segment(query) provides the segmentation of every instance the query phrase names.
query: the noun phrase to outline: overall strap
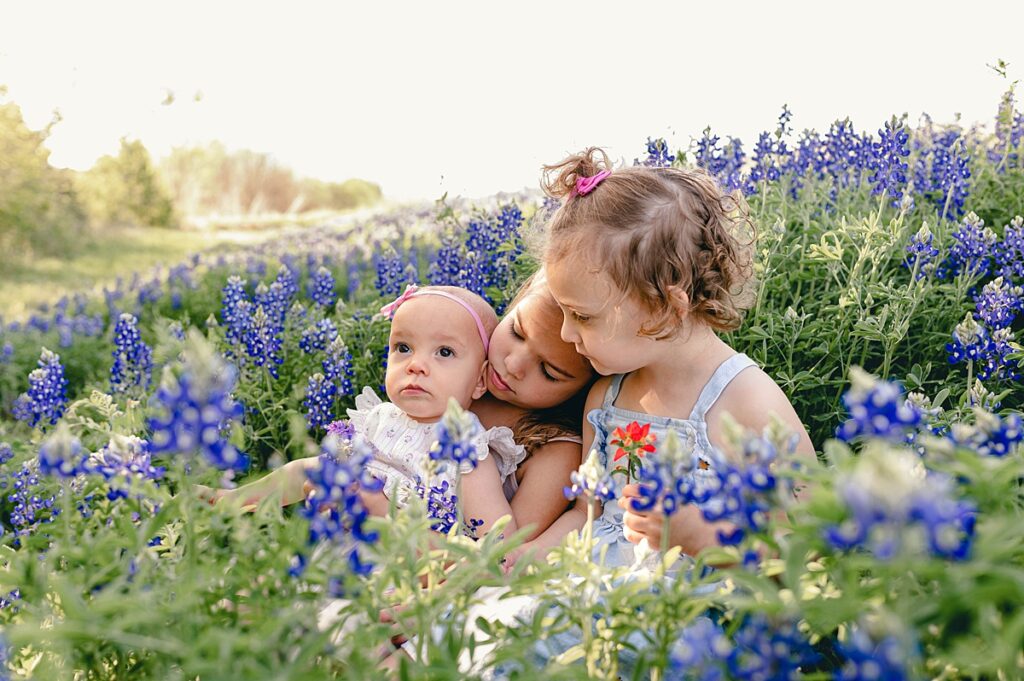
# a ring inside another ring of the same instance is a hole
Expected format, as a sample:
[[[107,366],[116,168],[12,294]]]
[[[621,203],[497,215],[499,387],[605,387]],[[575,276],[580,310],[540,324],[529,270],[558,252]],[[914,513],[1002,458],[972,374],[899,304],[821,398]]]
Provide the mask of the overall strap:
[[[607,409],[612,406],[617,398],[620,391],[622,382],[626,375],[627,374],[619,374],[614,376],[606,391],[602,405],[602,408]]]
[[[737,353],[719,365],[703,389],[694,406],[690,416],[690,420],[703,420],[707,412],[720,396],[726,387],[742,370],[755,365],[754,361],[742,353]]]

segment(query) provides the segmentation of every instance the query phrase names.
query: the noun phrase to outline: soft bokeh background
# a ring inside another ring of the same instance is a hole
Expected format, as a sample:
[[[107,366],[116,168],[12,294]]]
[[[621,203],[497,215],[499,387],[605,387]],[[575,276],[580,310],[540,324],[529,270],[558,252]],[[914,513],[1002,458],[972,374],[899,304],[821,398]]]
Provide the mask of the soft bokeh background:
[[[709,123],[720,134],[752,139],[760,129],[771,129],[784,102],[794,113],[793,127],[825,129],[834,118],[849,116],[860,129],[876,129],[892,114],[908,113],[914,123],[923,111],[941,121],[991,122],[1007,82],[985,66],[1001,58],[1011,63],[1010,78],[1022,76],[1024,4],[1017,2],[870,2],[853,3],[789,2],[596,2],[438,3],[44,2],[5,4],[0,10],[0,78],[33,127],[45,125],[56,108],[64,117],[47,142],[54,164],[85,170],[103,155],[117,153],[119,137],[139,138],[157,160],[174,148],[218,140],[229,148],[268,152],[299,175],[337,182],[358,176],[379,184],[389,199],[435,198],[444,193],[472,197],[536,186],[540,165],[586,145],[602,145],[624,161],[641,155],[645,136],[663,137],[682,148]]]

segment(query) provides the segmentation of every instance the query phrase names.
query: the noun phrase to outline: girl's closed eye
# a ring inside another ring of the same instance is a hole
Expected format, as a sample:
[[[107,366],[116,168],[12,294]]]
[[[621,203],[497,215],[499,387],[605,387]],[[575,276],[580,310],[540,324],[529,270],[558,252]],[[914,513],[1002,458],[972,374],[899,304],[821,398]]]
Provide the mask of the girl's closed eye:
[[[575,311],[571,311],[571,315],[575,321],[582,324],[590,321],[591,317],[587,315],[583,315]]]
[[[539,365],[540,371],[546,380],[553,382],[559,382],[558,378],[550,374],[544,362],[540,362]],[[513,323],[508,326],[514,339],[521,341],[526,340],[516,329],[516,323],[513,319]]]

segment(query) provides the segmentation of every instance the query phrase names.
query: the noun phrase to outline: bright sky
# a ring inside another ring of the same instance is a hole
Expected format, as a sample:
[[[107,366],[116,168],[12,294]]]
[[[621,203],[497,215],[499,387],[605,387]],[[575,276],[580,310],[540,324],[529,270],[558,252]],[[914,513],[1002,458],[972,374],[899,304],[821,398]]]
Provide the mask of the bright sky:
[[[834,118],[850,116],[858,128],[877,129],[891,114],[908,112],[914,121],[925,110],[937,120],[991,121],[1007,83],[985,66],[1000,58],[1011,62],[1010,77],[1024,78],[1024,3],[1018,1],[926,2],[735,2],[515,1],[271,3],[213,1],[60,3],[35,1],[0,5],[0,79],[33,128],[43,127],[57,108],[64,117],[48,142],[54,164],[84,170],[103,154],[115,153],[120,136],[140,138],[157,159],[176,146],[221,140],[226,146],[268,152],[300,174],[335,181],[357,176],[378,182],[392,199],[435,198],[444,192],[470,197],[537,186],[541,166],[588,145],[603,145],[613,157],[629,161],[642,154],[647,136],[667,136],[673,147],[684,146],[709,123],[718,134],[739,136],[749,144],[760,129],[773,129],[783,102],[794,112],[793,126],[825,129]],[[169,90],[176,98],[172,105],[161,104]]]

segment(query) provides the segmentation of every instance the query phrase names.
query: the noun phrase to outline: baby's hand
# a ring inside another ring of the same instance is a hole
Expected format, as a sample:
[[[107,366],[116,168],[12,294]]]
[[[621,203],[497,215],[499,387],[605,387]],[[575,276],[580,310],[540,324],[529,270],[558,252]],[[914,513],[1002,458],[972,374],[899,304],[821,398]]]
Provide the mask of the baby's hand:
[[[231,490],[212,488],[198,484],[193,486],[197,498],[208,503],[210,506],[214,505],[226,494]]]
[[[504,574],[509,574],[515,565],[520,562],[527,563],[533,562],[536,558],[536,548],[531,542],[527,542],[507,552],[502,561],[502,569]]]

